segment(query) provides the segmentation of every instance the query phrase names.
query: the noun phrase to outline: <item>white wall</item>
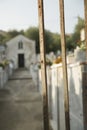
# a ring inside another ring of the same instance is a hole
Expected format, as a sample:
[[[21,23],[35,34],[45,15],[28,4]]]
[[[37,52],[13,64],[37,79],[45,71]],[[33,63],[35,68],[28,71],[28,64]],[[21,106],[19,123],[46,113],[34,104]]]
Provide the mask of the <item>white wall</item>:
[[[9,78],[13,73],[13,68],[11,67],[12,65],[10,67],[10,64],[8,65],[3,69],[4,68],[0,67],[0,89],[2,89],[7,82]]]
[[[74,64],[69,66],[68,67],[68,78],[69,84],[68,82],[69,86],[69,97],[70,103],[69,101],[70,105],[70,124],[71,130],[81,130],[85,129],[83,127],[83,104],[82,99],[83,101],[82,96],[82,87],[83,89],[82,84],[82,75],[83,69],[82,71],[82,66],[78,64]]]
[[[52,126],[54,130],[65,130],[65,120],[64,97],[64,91],[63,76],[62,67],[60,63],[59,65],[55,65],[48,69],[47,69],[48,93],[49,112],[50,117]],[[79,63],[74,63],[76,64],[71,64],[67,66],[68,68],[68,77],[69,95],[69,100],[70,118],[70,130],[84,130],[83,117],[83,96],[82,91],[83,93],[82,74],[84,70],[85,72],[84,68],[87,68],[87,65],[82,64],[82,65]],[[40,77],[40,82],[39,87],[41,87],[41,79]],[[41,91],[41,88],[40,89]]]

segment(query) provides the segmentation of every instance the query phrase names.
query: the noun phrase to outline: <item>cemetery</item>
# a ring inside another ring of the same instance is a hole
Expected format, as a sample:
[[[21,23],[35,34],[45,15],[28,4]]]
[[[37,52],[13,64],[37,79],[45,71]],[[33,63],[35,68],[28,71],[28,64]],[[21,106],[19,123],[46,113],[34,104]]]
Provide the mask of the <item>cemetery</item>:
[[[39,24],[38,28],[32,28],[25,30],[18,31],[14,30],[13,32],[9,31],[8,32],[0,31],[4,33],[4,35],[0,34],[1,38],[0,49],[0,106],[0,129],[3,130],[46,130],[87,130],[87,12],[87,0],[84,0],[84,11],[85,17],[83,21],[78,15],[78,23],[81,23],[76,25],[74,33],[72,35],[65,32],[64,2],[63,0],[59,0],[60,22],[60,34],[54,34],[48,30],[45,31],[44,22],[44,7],[43,0],[38,0],[38,18]],[[56,46],[58,41],[58,47]]]
[[[84,130],[84,108],[85,110],[84,105],[87,102],[84,100],[85,90],[86,81],[84,78],[86,75],[87,67],[86,58],[86,54],[85,49],[81,49],[81,48],[77,46],[77,48],[72,52],[67,53],[67,68],[68,78],[68,82],[69,92],[68,90],[69,96],[69,104],[70,122],[70,129],[73,130]],[[65,121],[65,117],[64,98],[64,92],[63,75],[62,64],[61,51],[58,57],[52,52],[46,55],[46,63],[47,79],[48,105],[49,115],[50,123],[53,129],[54,130],[66,130]],[[0,89],[3,89],[5,85],[13,74],[15,70],[14,62],[10,61],[12,60],[6,60],[9,58],[5,55],[0,57],[3,57],[0,63]],[[36,87],[41,96],[43,95],[42,81],[41,76],[40,55],[40,54],[38,54],[36,58],[38,60],[34,62],[31,62],[30,68],[30,71],[34,84]]]

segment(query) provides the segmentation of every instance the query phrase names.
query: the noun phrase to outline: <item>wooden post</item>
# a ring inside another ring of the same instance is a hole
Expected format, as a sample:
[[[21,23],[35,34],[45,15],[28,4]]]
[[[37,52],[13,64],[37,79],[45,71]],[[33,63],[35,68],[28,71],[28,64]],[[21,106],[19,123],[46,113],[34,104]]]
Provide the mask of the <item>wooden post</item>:
[[[46,64],[45,51],[45,47],[44,32],[44,17],[43,4],[43,0],[38,0],[38,8],[39,22],[39,30],[40,44],[40,52],[41,56],[40,54],[41,58],[41,66],[42,80],[43,94],[43,112],[44,126],[44,130],[49,130],[49,123],[48,108],[48,102],[47,87],[47,81],[46,68]]]
[[[82,92],[83,90],[82,96],[83,94],[83,112],[84,126],[84,130],[87,130],[87,72],[85,70],[82,74],[82,90],[83,88]]]
[[[85,73],[87,72],[83,73],[83,111],[84,125],[84,130],[87,130],[87,104],[86,106],[87,102],[86,103],[87,100],[87,95],[86,97],[87,94],[87,90],[86,92],[87,86],[87,73]],[[87,60],[87,0],[84,0],[84,9],[85,23],[85,37],[86,51],[86,62]]]
[[[63,80],[64,86],[64,98],[65,112],[65,118],[66,130],[70,130],[70,124],[69,109],[69,101],[68,86],[68,81],[67,70],[66,55],[66,48],[65,33],[65,27],[64,12],[64,1],[63,0],[59,0],[60,10],[60,21],[61,35],[61,43],[62,53],[62,57],[63,71],[63,76],[64,82]]]
[[[87,0],[84,0],[84,8],[85,20],[85,36],[86,48],[86,62],[87,60]]]

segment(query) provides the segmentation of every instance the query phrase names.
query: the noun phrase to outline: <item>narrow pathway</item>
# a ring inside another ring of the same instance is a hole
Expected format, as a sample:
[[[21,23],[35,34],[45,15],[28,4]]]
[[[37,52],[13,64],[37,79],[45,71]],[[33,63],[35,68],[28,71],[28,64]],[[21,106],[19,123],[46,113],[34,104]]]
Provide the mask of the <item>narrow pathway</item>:
[[[43,126],[42,111],[42,99],[40,95],[37,91],[37,87],[36,89],[33,83],[30,75],[28,75],[28,72],[24,70],[20,70],[22,71],[16,71],[12,78],[9,80],[7,84],[6,84],[4,89],[0,90],[0,130],[43,130]],[[24,80],[23,78],[24,76]]]

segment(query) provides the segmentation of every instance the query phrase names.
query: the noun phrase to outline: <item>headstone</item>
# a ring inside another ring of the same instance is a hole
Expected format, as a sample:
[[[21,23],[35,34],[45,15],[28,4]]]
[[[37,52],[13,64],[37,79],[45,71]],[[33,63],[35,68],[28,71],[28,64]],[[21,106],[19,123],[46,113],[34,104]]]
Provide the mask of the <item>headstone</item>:
[[[77,61],[82,62],[86,61],[86,52],[78,47],[77,47],[74,52],[75,60],[75,62],[79,62]]]

